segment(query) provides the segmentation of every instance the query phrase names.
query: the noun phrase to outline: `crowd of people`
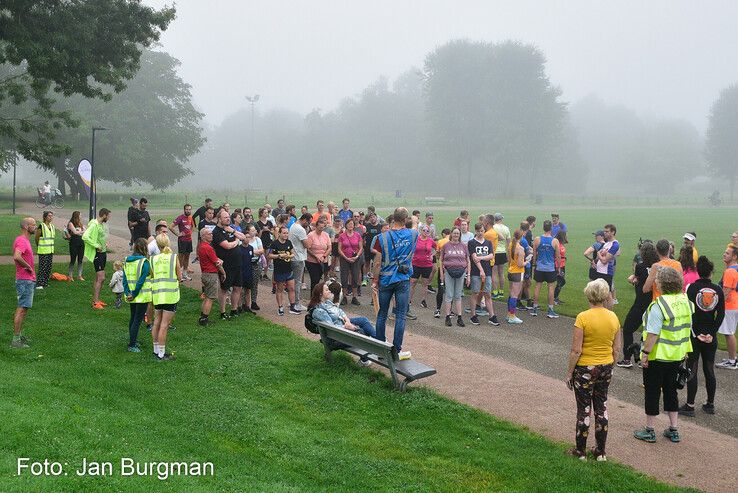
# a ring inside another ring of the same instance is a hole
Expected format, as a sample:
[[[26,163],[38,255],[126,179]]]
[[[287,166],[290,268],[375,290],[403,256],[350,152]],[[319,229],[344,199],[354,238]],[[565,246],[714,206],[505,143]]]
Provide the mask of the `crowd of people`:
[[[209,198],[196,210],[188,203],[173,221],[157,220],[152,231],[147,198],[133,199],[127,215],[131,254],[117,263],[109,286],[116,295],[116,309],[126,300],[130,308],[128,351],[139,353],[138,330],[145,322],[152,334],[154,356],[163,361],[174,359],[165,347],[179,299],[181,282],[189,281],[197,263],[201,272],[201,308],[197,323],[207,327],[215,301],[222,321],[258,312],[259,287],[270,281],[279,316],[304,314],[309,309],[313,319],[330,322],[384,341],[387,321],[394,318],[393,344],[400,359],[412,358],[403,343],[406,321],[418,318],[412,308],[417,297],[421,308],[430,310],[448,326],[466,327],[465,314],[472,325],[501,325],[492,301],[507,301],[505,322],[514,326],[524,323],[518,313],[539,316],[541,291],[545,284],[546,316],[554,320],[566,279],[568,229],[556,213],[542,223],[540,236],[534,234],[538,218],[529,215],[510,229],[501,213],[480,215],[474,222],[464,209],[452,224],[436,226],[433,213],[397,208],[388,217],[381,217],[371,205],[364,211],[353,211],[348,197],[338,206],[318,200],[314,211],[277,201],[277,207],[232,208],[228,202],[216,207]],[[677,416],[694,416],[698,367],[701,359],[707,395],[702,411],[713,414],[716,385],[714,368],[737,369],[735,329],[738,322],[738,233],[734,233],[723,254],[725,269],[718,284],[711,281],[715,265],[697,252],[695,232],[685,233],[679,253],[669,240],[641,240],[628,281],[635,289],[635,299],[622,324],[611,309],[617,302],[614,279],[620,250],[616,225],[608,224],[593,233],[594,241],[585,251],[590,280],[583,292],[591,307],[577,316],[566,378],[577,399],[576,456],[585,458],[591,413],[594,417],[596,446],[593,455],[604,461],[607,432],[607,394],[614,366],[628,369],[639,364],[644,374],[646,425],[633,436],[650,443],[656,440],[654,427],[661,397],[670,423],[663,436],[678,443]],[[28,347],[21,327],[27,310],[32,307],[34,291],[47,287],[53,261],[56,231],[53,212],[46,211],[38,228],[33,218],[23,219],[14,247],[18,302],[12,348]],[[107,307],[100,294],[105,279],[109,210],[104,208],[85,226],[76,210],[63,230],[69,245],[68,281],[83,281],[83,258],[92,262],[95,272],[91,307],[99,311]],[[341,306],[361,306],[362,288],[370,287],[377,321],[347,315]],[[729,357],[715,364],[718,332],[725,336]],[[687,400],[680,408],[676,394],[680,383],[687,385]],[[31,238],[35,238],[39,272],[35,268]],[[634,332],[643,325],[642,341],[634,343]],[[177,237],[176,255],[170,246],[169,233]],[[428,294],[435,294],[435,307],[429,305]]]

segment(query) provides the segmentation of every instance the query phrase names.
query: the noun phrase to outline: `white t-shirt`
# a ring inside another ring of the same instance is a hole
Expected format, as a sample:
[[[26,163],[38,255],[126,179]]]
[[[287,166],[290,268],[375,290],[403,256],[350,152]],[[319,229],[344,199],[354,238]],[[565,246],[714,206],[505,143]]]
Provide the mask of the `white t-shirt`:
[[[466,233],[462,233],[460,239],[461,243],[465,244],[466,246],[470,240],[474,238],[474,233],[467,231]]]
[[[493,229],[498,233],[498,240],[497,247],[494,253],[507,253],[507,241],[511,240],[511,235],[509,227],[501,223],[497,223],[493,225]]]
[[[294,249],[294,254],[293,261],[303,261],[307,260],[307,250],[302,241],[307,239],[307,233],[303,227],[301,226],[299,222],[295,222],[290,228],[288,238],[292,244]]]
[[[148,243],[148,253],[149,257],[160,254],[161,253],[156,242],[156,240],[152,240],[152,241]]]

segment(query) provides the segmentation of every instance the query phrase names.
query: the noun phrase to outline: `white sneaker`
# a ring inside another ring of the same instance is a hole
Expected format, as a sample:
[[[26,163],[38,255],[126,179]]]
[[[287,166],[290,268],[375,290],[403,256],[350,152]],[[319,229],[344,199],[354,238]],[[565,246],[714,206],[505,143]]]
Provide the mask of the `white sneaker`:
[[[370,366],[372,363],[372,361],[368,360],[358,360],[358,364],[361,366],[366,367]]]
[[[42,286],[36,286],[35,289],[38,290],[42,290],[45,288]]]
[[[715,367],[723,368],[724,369],[730,369],[734,370],[738,369],[738,360],[732,361],[732,362],[728,359],[724,359],[719,363],[715,364]]]
[[[307,309],[306,307],[300,304],[296,304],[294,308],[302,312],[302,311],[306,311]]]
[[[398,359],[402,361],[403,360],[407,360],[411,359],[412,356],[410,351],[400,351],[398,354]]]
[[[523,322],[521,319],[516,316],[514,317],[508,317],[507,319],[507,323],[510,324],[522,324]]]

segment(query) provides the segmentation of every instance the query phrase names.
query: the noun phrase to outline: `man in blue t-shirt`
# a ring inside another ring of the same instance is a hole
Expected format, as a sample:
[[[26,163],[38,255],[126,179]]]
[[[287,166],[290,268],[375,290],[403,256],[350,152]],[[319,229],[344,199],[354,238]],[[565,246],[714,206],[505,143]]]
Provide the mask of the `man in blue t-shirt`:
[[[565,223],[560,222],[560,218],[558,213],[551,213],[551,232],[553,239],[557,236],[559,231],[563,231],[568,233],[567,227]]]
[[[603,230],[605,242],[597,253],[596,271],[596,277],[604,279],[610,287],[611,297],[603,304],[606,308],[611,309],[614,301],[614,279],[616,256],[619,255],[619,243],[616,239],[616,226],[609,224],[604,226]]]
[[[353,218],[353,211],[351,211],[349,207],[350,201],[348,198],[344,198],[342,202],[342,208],[339,212],[338,215],[343,225],[345,225],[346,221]]]
[[[386,322],[391,301],[394,296],[395,302],[395,325],[393,343],[400,359],[410,359],[411,355],[410,351],[401,351],[404,333],[406,316],[409,306],[410,278],[412,274],[412,259],[415,249],[418,233],[405,227],[409,214],[406,208],[402,207],[395,210],[392,218],[393,222],[391,229],[378,235],[374,250],[377,254],[375,258],[372,288],[378,291],[379,310],[377,315],[376,330],[376,338],[382,341],[386,340],[385,335]]]

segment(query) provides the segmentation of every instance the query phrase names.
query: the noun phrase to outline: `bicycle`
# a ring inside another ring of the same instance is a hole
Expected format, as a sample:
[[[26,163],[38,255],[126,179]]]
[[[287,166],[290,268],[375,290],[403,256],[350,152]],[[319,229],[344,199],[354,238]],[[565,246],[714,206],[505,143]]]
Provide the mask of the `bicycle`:
[[[64,207],[64,200],[62,196],[61,191],[57,188],[53,188],[50,195],[49,199],[45,198],[43,193],[42,193],[41,189],[37,189],[37,197],[35,201],[35,205],[39,208],[51,207],[52,208],[60,209]]]

